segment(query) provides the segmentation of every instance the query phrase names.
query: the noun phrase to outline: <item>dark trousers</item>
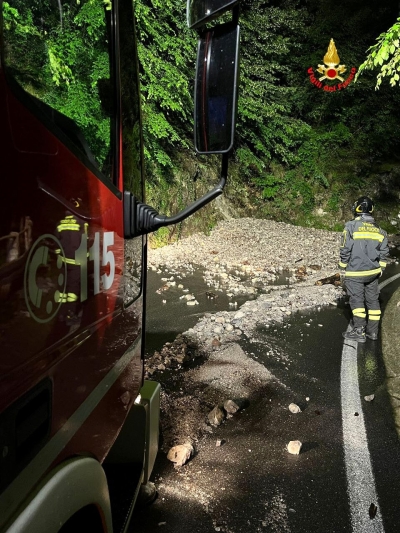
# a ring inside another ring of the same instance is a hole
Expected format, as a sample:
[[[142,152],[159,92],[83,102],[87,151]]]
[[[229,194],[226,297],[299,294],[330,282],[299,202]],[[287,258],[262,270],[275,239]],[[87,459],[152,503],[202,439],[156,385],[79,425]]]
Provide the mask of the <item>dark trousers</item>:
[[[379,326],[379,322],[381,314],[379,299],[379,288],[378,284],[379,276],[369,276],[365,278],[361,278],[346,277],[346,291],[350,299],[350,305],[353,315],[353,322],[355,328],[367,326],[368,333],[378,333]]]

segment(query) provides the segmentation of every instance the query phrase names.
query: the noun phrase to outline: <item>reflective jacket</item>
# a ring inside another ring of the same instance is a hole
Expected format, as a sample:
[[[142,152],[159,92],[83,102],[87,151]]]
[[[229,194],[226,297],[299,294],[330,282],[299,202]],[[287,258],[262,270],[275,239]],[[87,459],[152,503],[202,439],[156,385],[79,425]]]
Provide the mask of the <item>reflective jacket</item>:
[[[364,214],[351,221],[346,223],[343,233],[340,251],[340,258],[339,267],[346,270],[346,277],[362,277],[376,275],[380,274],[386,266],[389,252],[387,233],[376,224],[373,217],[366,214]]]

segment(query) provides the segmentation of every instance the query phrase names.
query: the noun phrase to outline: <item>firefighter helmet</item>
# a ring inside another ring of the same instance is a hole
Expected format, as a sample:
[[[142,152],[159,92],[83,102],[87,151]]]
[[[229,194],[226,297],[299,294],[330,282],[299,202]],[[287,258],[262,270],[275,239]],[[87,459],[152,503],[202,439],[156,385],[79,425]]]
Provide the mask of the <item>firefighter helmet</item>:
[[[355,215],[359,215],[363,213],[367,213],[370,214],[373,212],[374,208],[374,202],[368,197],[364,196],[357,199],[353,206],[354,213]]]

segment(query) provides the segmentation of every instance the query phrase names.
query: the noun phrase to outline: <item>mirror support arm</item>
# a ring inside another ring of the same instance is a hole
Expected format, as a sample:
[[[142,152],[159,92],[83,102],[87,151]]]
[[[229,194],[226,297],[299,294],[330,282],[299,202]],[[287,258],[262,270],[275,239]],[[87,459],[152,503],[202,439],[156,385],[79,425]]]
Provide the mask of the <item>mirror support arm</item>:
[[[161,215],[152,207],[140,202],[128,191],[124,191],[124,234],[125,238],[131,238],[150,233],[160,228],[181,222],[217,197],[221,195],[226,184],[228,167],[228,154],[222,154],[222,160],[220,182],[214,188],[199,199],[175,215],[170,217],[165,215]]]

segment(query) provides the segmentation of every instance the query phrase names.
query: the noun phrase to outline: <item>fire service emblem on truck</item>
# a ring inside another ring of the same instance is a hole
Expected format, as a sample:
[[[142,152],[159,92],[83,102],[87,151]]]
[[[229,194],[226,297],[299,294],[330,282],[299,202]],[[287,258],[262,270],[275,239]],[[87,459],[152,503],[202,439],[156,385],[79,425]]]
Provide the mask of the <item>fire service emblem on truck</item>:
[[[56,237],[50,234],[45,234],[35,241],[32,247],[27,260],[24,279],[24,285],[25,301],[29,312],[32,318],[40,323],[45,323],[50,321],[57,313],[62,303],[59,295],[65,291],[67,276],[65,257],[62,245]],[[59,256],[52,253],[54,249],[60,250]]]
[[[115,278],[116,261],[113,249],[114,243],[114,232],[95,232],[90,243],[87,232],[87,224],[83,224],[85,229],[80,233],[80,246],[74,250],[70,250],[70,256],[67,255],[59,239],[51,234],[45,234],[38,238],[32,246],[26,263],[24,279],[24,291],[26,306],[31,317],[39,323],[47,323],[55,317],[64,303],[67,308],[75,308],[87,300],[90,293],[94,296],[111,289]],[[89,277],[89,263],[91,263],[90,275]],[[72,224],[74,230],[76,225]]]
[[[347,71],[346,65],[340,63],[340,59],[333,39],[331,39],[326,53],[323,59],[324,64],[318,64],[317,72],[323,76],[319,77],[311,66],[307,72],[309,76],[310,82],[318,88],[328,92],[336,92],[345,89],[351,82],[353,80],[357,70],[355,67],[351,68],[349,76],[345,79],[342,75]],[[339,83],[332,84],[331,82],[335,82],[339,79]]]

